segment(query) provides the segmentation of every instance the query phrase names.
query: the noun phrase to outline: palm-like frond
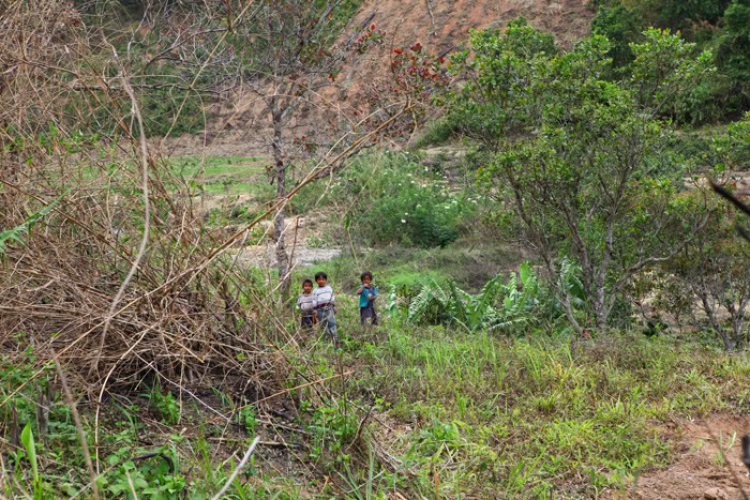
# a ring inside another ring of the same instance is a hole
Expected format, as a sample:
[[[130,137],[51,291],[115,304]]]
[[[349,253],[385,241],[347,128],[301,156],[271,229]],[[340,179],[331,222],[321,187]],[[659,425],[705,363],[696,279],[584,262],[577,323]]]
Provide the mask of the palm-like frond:
[[[449,307],[449,299],[447,294],[436,281],[428,285],[423,285],[421,291],[413,300],[410,305],[407,320],[410,322],[419,324],[437,321],[445,314]]]
[[[524,263],[517,273],[512,273],[506,281],[501,274],[496,276],[486,283],[478,294],[472,295],[459,288],[453,281],[448,283],[448,292],[435,282],[428,285],[424,285],[409,307],[408,320],[414,323],[431,323],[450,322],[463,326],[469,333],[485,328],[489,330],[510,332],[522,330],[540,322],[540,317],[560,317],[564,312],[552,293],[542,286],[530,263]],[[585,305],[585,297],[578,275],[578,269],[572,262],[564,261],[564,282],[574,298],[574,307]]]
[[[453,314],[453,318],[457,321],[468,326],[470,322],[470,313],[466,303],[471,300],[471,296],[457,287],[453,281],[449,281],[449,285],[451,290],[450,304]]]

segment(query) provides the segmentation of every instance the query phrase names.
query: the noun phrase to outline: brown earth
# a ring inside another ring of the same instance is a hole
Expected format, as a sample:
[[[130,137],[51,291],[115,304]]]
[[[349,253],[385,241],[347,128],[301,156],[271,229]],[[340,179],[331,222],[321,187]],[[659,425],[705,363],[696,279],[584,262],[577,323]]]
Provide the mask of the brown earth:
[[[727,415],[718,415],[699,421],[678,423],[673,430],[673,439],[679,443],[677,447],[678,455],[674,463],[665,469],[652,472],[642,476],[624,492],[611,493],[605,497],[611,500],[628,499],[646,500],[651,499],[676,500],[732,500],[745,498],[742,489],[750,496],[750,482],[747,469],[741,461],[741,439],[749,430],[750,419]],[[720,451],[720,447],[724,449],[724,461]]]
[[[336,108],[360,110],[361,82],[371,82],[384,75],[388,68],[393,46],[409,46],[419,41],[429,53],[447,54],[467,40],[470,30],[505,25],[509,21],[520,16],[527,18],[532,26],[554,35],[560,44],[567,47],[588,34],[593,11],[587,7],[587,0],[368,0],[352,21],[352,27],[372,23],[389,34],[389,45],[350,65],[345,71],[341,80],[341,89],[324,93],[325,103],[314,103],[300,113],[301,119],[291,125],[291,135],[308,135],[320,128],[323,117],[320,110],[325,108],[326,116],[337,113]],[[177,154],[193,154],[197,151],[206,151],[210,154],[243,155],[267,151],[266,142],[268,121],[256,96],[248,91],[240,91],[232,98],[224,101],[211,110],[214,118],[203,136],[172,139],[165,144]]]

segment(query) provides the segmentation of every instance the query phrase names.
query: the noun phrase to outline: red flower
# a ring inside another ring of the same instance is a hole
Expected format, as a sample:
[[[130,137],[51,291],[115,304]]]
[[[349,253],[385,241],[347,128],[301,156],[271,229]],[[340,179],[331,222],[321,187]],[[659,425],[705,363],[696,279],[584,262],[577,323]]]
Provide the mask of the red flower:
[[[376,30],[376,27],[374,23],[373,26],[372,24],[370,28],[372,31]]]
[[[395,52],[393,53],[400,54],[398,55],[403,54],[403,50],[399,48],[397,48],[393,51]]]

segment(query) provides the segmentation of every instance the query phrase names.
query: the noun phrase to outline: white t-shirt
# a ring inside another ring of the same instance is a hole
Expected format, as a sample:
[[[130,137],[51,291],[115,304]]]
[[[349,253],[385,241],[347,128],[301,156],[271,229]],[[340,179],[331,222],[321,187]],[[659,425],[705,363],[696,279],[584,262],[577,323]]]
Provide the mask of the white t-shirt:
[[[309,316],[313,315],[313,311],[315,306],[315,298],[312,292],[308,294],[301,294],[297,301],[297,305],[301,311],[304,316]]]
[[[325,287],[318,287],[314,289],[313,294],[314,299],[315,307],[320,307],[327,304],[335,304],[335,296],[333,290],[330,286],[326,285]]]

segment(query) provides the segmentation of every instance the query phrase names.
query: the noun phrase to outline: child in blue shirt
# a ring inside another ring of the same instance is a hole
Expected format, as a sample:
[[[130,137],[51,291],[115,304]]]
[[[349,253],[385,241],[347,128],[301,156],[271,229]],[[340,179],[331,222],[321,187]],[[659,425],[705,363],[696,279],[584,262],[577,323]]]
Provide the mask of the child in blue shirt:
[[[371,284],[373,277],[371,273],[366,271],[361,274],[361,285],[357,292],[360,298],[360,309],[361,325],[366,325],[368,319],[370,319],[372,325],[378,325],[378,320],[375,306],[375,302],[377,295],[377,288]]]

